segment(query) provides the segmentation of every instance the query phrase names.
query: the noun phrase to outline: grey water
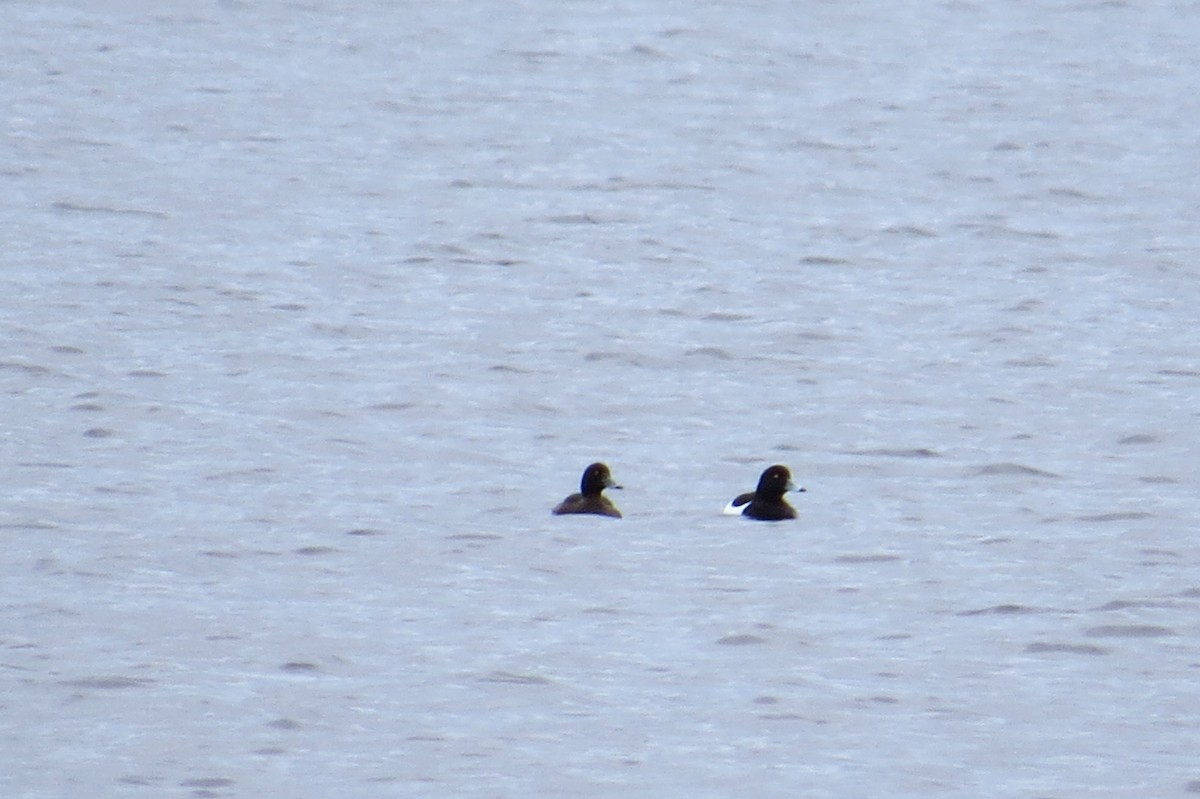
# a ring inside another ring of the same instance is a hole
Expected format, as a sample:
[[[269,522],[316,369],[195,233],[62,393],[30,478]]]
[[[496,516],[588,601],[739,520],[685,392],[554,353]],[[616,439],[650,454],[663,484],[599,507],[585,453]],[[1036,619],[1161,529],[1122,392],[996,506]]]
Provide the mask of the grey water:
[[[1,5],[0,304],[3,456],[0,460],[0,794],[6,797],[609,797],[1164,797],[1200,793],[1200,270],[1200,123],[1200,8],[1194,2],[630,2],[198,2],[10,0]],[[797,522],[765,524],[721,516],[722,506],[778,461],[804,485]],[[623,520],[549,515],[594,459],[612,466]]]

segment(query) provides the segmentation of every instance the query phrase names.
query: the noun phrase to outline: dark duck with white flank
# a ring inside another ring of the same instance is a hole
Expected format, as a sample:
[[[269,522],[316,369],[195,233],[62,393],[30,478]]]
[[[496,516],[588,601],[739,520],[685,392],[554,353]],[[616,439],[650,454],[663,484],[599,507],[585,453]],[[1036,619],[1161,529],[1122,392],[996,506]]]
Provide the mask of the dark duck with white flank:
[[[734,498],[724,509],[726,515],[739,515],[756,520],[777,521],[796,518],[796,511],[784,498],[784,494],[789,491],[805,492],[804,488],[796,486],[792,481],[790,472],[786,466],[776,464],[768,468],[761,474],[756,490],[742,494]]]

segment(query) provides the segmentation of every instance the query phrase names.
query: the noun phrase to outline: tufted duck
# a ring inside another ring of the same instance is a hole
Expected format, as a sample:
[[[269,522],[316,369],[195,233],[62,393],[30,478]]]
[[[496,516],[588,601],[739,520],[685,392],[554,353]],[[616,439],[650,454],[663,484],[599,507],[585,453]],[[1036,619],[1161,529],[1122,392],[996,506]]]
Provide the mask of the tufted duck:
[[[725,507],[724,513],[728,515],[741,515],[752,519],[768,521],[776,521],[796,518],[796,512],[782,496],[788,491],[805,492],[804,488],[794,486],[787,466],[775,465],[766,469],[761,476],[755,491],[739,495]]]
[[[570,495],[553,509],[554,515],[573,514],[595,514],[619,518],[623,516],[608,498],[602,495],[602,491],[606,488],[622,489],[612,478],[608,466],[603,463],[593,463],[586,468],[581,479],[580,492]]]

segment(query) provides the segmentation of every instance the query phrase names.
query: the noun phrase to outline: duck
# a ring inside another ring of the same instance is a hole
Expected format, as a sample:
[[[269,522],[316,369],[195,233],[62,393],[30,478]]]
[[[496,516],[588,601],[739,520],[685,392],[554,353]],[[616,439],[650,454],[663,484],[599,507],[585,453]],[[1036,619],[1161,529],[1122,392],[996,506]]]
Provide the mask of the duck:
[[[589,465],[583,473],[580,484],[580,493],[570,494],[551,511],[554,515],[577,514],[593,514],[622,519],[622,514],[608,498],[602,495],[604,488],[622,489],[613,479],[609,468],[605,463],[597,462]]]
[[[783,498],[787,491],[805,492],[804,487],[798,487],[793,483],[789,469],[783,465],[777,464],[769,467],[761,473],[756,490],[738,495],[722,511],[727,515],[739,515],[747,518],[764,521],[779,521],[797,518],[796,510]]]

